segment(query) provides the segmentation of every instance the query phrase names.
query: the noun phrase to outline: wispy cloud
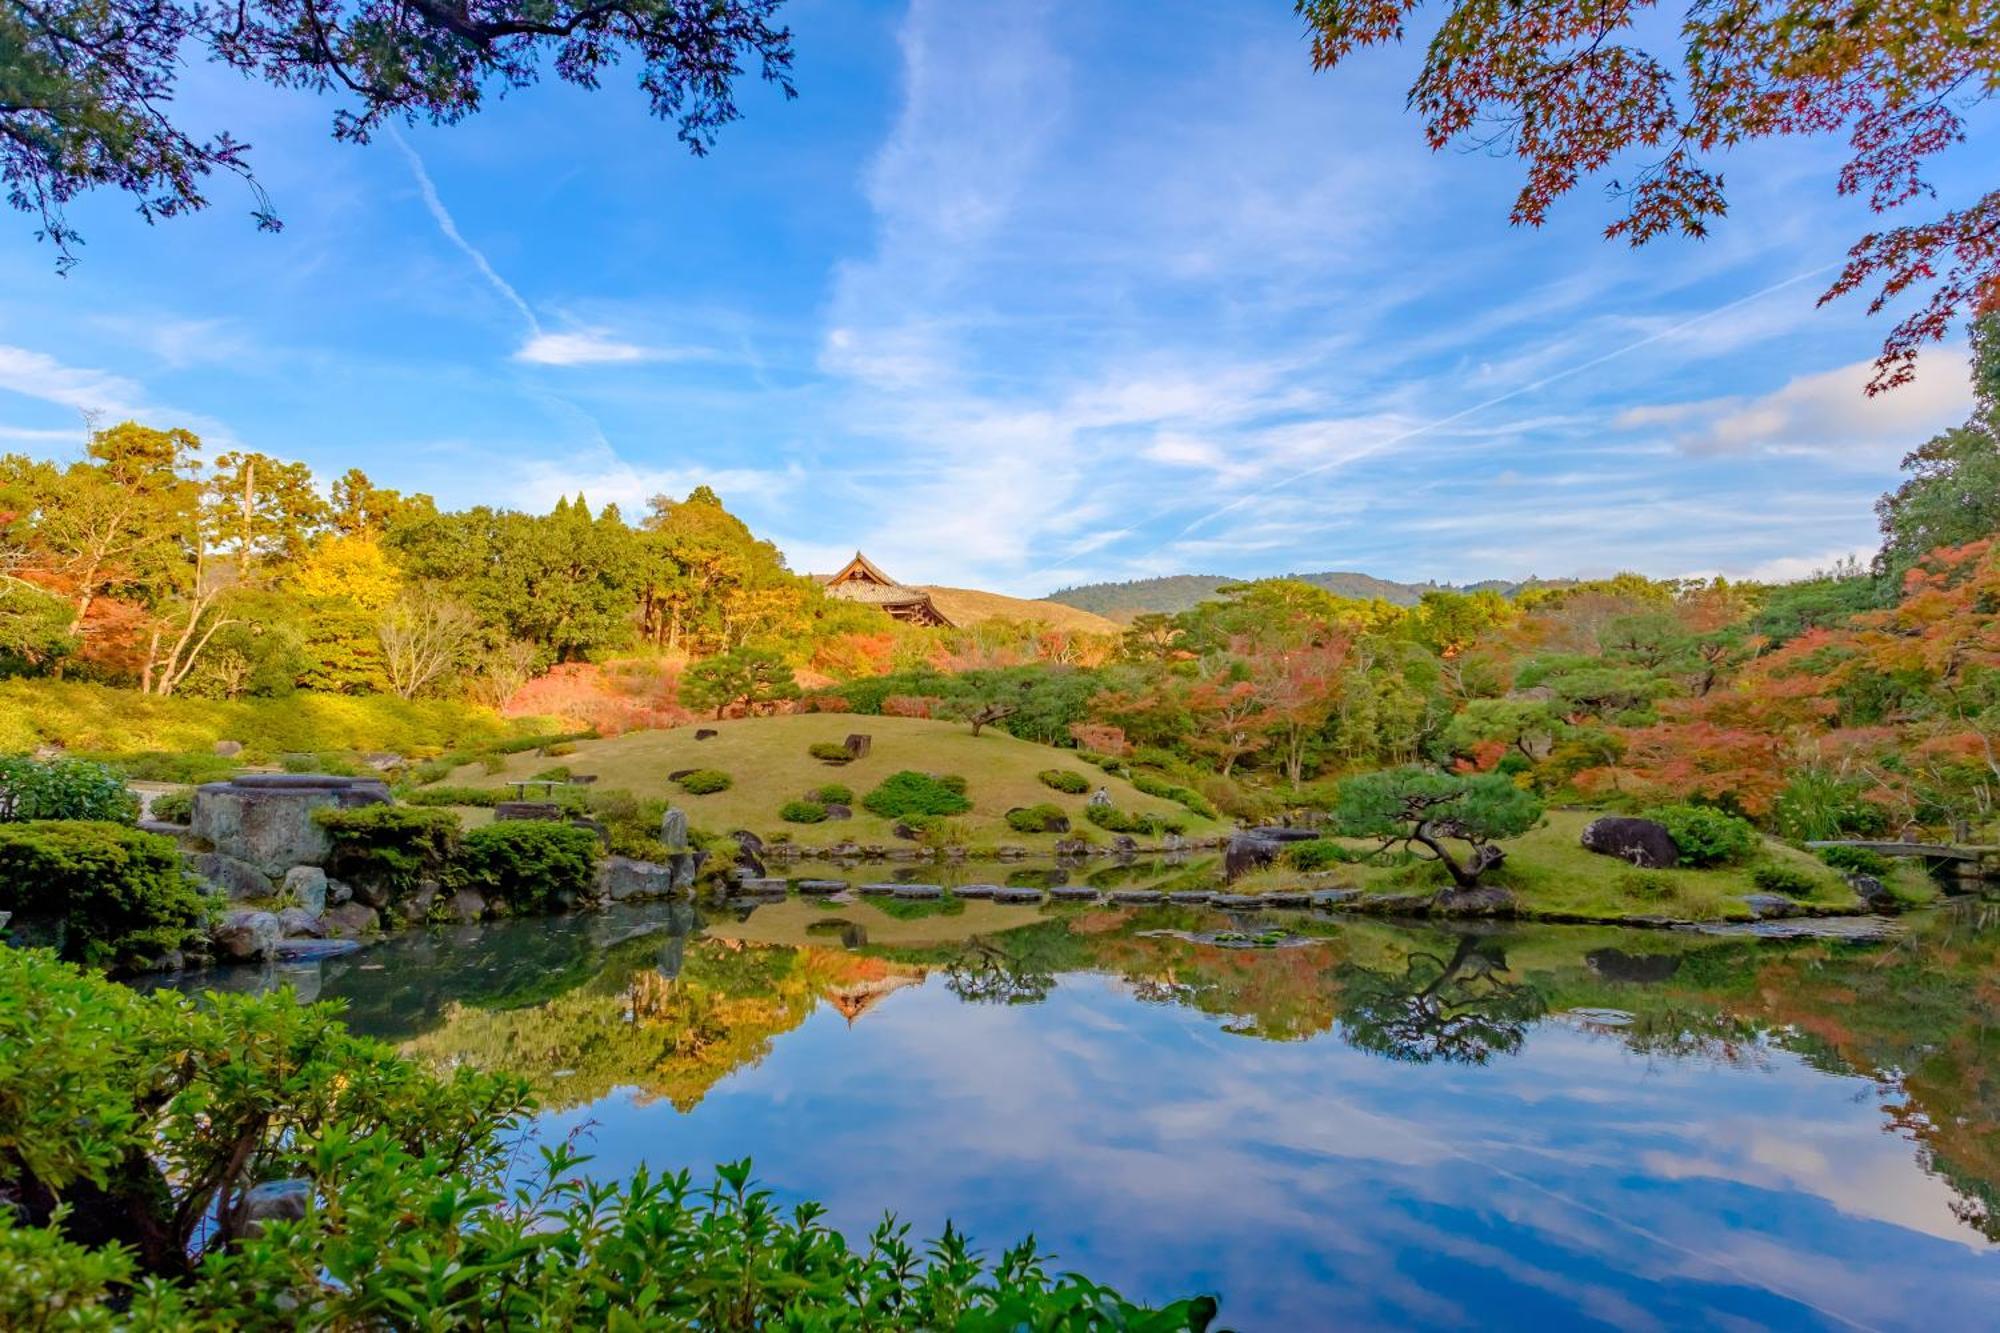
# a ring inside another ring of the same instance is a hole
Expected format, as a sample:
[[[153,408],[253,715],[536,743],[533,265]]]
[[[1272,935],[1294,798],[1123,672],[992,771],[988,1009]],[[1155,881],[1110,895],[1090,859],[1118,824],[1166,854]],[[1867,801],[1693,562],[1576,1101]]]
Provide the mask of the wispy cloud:
[[[22,347],[0,344],[0,389],[82,412],[100,412],[112,415],[133,416],[144,414],[147,407],[147,393],[139,384],[129,378],[99,369],[68,366],[47,354]]]

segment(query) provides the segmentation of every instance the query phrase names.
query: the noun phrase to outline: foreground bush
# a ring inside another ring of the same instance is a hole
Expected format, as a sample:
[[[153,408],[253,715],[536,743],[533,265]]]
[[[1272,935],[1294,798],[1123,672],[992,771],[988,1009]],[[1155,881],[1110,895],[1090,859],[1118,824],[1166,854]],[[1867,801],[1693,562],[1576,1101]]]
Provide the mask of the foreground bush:
[[[893,819],[914,816],[946,816],[967,813],[972,809],[972,803],[965,794],[966,786],[964,779],[950,776],[937,777],[905,769],[891,775],[862,799],[863,807],[880,817]]]
[[[601,843],[591,828],[555,822],[502,820],[465,833],[460,840],[450,868],[454,884],[480,892],[492,904],[499,904],[516,913],[533,913],[568,908],[593,890]]]
[[[84,760],[61,758],[43,761],[19,756],[0,756],[0,821],[55,820],[99,820],[128,823],[137,818],[138,802],[127,788],[123,776],[106,765]]]
[[[45,918],[61,924],[61,955],[68,960],[117,969],[134,968],[197,942],[208,910],[193,877],[184,869],[177,844],[170,838],[107,822],[51,821],[0,825],[0,909],[21,918]]]
[[[1698,868],[1742,863],[1754,855],[1762,843],[1754,826],[1743,819],[1709,807],[1679,804],[1648,811],[1648,816],[1666,827],[1684,864]]]
[[[24,1204],[0,1212],[0,1324],[9,1327],[562,1328],[1207,1329],[1217,1308],[1207,1296],[1149,1312],[1078,1276],[1051,1277],[1030,1242],[989,1264],[952,1230],[919,1251],[888,1221],[859,1247],[822,1225],[816,1204],[782,1210],[751,1182],[748,1162],[719,1168],[714,1184],[644,1173],[623,1184],[593,1184],[567,1149],[547,1150],[531,1183],[510,1189],[505,1170],[532,1106],[520,1081],[461,1069],[442,1079],[402,1059],[389,1046],[349,1036],[329,1005],[300,1006],[288,995],[137,995],[35,953],[0,950],[0,1188]],[[305,1182],[306,1215],[249,1232],[242,1200],[254,1184],[281,1179]]]
[[[1047,833],[1068,831],[1070,824],[1066,813],[1062,808],[1051,803],[1039,803],[1032,806],[1010,809],[1004,817],[1009,828],[1022,833]]]
[[[320,810],[313,817],[329,835],[332,846],[326,869],[331,877],[376,890],[389,899],[401,898],[415,891],[426,880],[441,880],[456,851],[460,832],[460,818],[450,810],[380,804],[353,808]]]

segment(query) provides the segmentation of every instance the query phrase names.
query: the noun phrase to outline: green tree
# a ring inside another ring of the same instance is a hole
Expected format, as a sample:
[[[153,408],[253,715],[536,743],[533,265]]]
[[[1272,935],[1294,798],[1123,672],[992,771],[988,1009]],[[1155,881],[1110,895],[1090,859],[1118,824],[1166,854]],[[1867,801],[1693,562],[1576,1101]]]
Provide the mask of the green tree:
[[[772,703],[797,698],[799,691],[792,668],[777,654],[766,650],[738,649],[692,665],[680,678],[680,701],[690,708],[713,708],[715,717],[721,718],[729,708],[740,704],[752,711]]]
[[[1457,888],[1475,888],[1482,876],[1504,862],[1504,852],[1496,842],[1528,832],[1542,817],[1541,801],[1499,774],[1458,775],[1412,766],[1351,777],[1340,784],[1333,817],[1340,830],[1349,836],[1381,839],[1382,851],[1399,844],[1442,865]],[[1469,851],[1453,851],[1453,842],[1463,844]]]
[[[1884,541],[1874,566],[1895,588],[1922,557],[1938,547],[1958,546],[2000,533],[2000,312],[1978,318],[1971,327],[1975,413],[1964,425],[1944,431],[1904,458],[1901,465],[1910,478],[1878,501],[1876,508]]]

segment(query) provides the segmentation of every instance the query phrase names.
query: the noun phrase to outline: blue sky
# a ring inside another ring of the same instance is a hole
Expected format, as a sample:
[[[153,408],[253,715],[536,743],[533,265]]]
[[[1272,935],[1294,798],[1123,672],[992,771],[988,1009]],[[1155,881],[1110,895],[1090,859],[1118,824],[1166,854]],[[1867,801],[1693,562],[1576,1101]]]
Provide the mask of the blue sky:
[[[1915,386],[1870,403],[1859,392],[1886,326],[1853,300],[1816,310],[1814,299],[1870,216],[1833,193],[1837,141],[1759,146],[1726,162],[1733,212],[1710,239],[1631,250],[1599,240],[1610,206],[1586,185],[1536,233],[1506,225],[1518,168],[1478,153],[1430,153],[1402,103],[1416,54],[1373,52],[1333,75],[1315,75],[1289,4],[793,1],[799,100],[758,88],[708,159],[692,159],[619,76],[595,95],[551,84],[510,96],[463,126],[411,129],[362,150],[330,140],[331,105],[199,67],[180,97],[184,122],[244,137],[287,230],[255,233],[244,193],[218,180],[207,215],[148,228],[110,196],[77,207],[85,262],[62,278],[22,215],[0,217],[0,448],[60,457],[78,448],[80,410],[195,427],[214,446],[245,446],[462,503],[546,507],[562,491],[628,506],[707,482],[802,569],[827,568],[859,545],[901,578],[1038,595],[1064,583],[1175,572],[1260,574],[1345,567],[1405,579],[1642,572],[1791,576],[1874,545],[1870,504],[1906,450],[1968,410],[1961,348],[1930,354]],[[1997,139],[1990,119],[1938,176],[1945,206],[1970,197]]]

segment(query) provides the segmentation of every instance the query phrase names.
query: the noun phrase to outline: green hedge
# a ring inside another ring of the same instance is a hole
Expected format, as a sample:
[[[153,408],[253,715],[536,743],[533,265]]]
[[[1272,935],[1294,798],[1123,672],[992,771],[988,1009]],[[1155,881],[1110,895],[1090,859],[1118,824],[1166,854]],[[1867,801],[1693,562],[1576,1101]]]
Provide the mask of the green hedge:
[[[1649,811],[1647,816],[1666,826],[1684,864],[1698,868],[1741,863],[1755,855],[1761,845],[1761,836],[1748,821],[1709,807],[1682,804],[1662,807]]]
[[[1775,862],[1767,862],[1753,867],[1751,874],[1752,883],[1760,890],[1795,897],[1810,897],[1822,884],[1822,880],[1809,872],[1792,866]]]
[[[1834,846],[1817,850],[1819,858],[1830,867],[1845,874],[1864,875],[1882,878],[1892,874],[1893,866],[1889,858],[1880,853],[1860,847]]]
[[[1174,801],[1198,816],[1209,819],[1220,818],[1219,812],[1213,804],[1198,792],[1143,773],[1134,773],[1130,780],[1141,793],[1161,799]]]
[[[972,803],[965,794],[966,784],[962,777],[950,776],[938,777],[905,769],[891,775],[863,798],[863,807],[880,817],[894,819],[915,816],[946,816],[966,813],[972,809]]]
[[[1044,833],[1065,831],[1069,826],[1067,813],[1060,807],[1051,803],[1040,803],[1032,806],[1010,809],[1004,817],[1010,829],[1024,833]]]
[[[1176,818],[1125,811],[1107,805],[1091,805],[1086,808],[1085,817],[1093,824],[1110,832],[1154,836],[1163,833],[1179,834],[1186,830],[1185,821]]]
[[[133,969],[197,942],[208,911],[195,879],[185,869],[175,840],[119,824],[97,821],[47,821],[0,825],[0,909],[24,918],[49,918],[62,923],[62,957],[96,966]]]
[[[1291,844],[1284,853],[1285,860],[1292,868],[1306,872],[1321,871],[1337,865],[1352,864],[1365,856],[1334,840],[1322,838]]]
[[[558,910],[574,905],[593,891],[601,847],[597,833],[586,827],[549,821],[501,821],[463,833],[451,864],[451,883],[480,892],[489,903],[519,914]]]
[[[1090,790],[1090,782],[1086,777],[1072,770],[1060,769],[1049,769],[1039,772],[1037,776],[1041,784],[1064,794],[1079,795]]]
[[[138,815],[138,802],[126,785],[123,776],[104,764],[71,758],[59,758],[43,761],[21,756],[0,756],[0,821],[57,820],[93,820],[131,823]]]

